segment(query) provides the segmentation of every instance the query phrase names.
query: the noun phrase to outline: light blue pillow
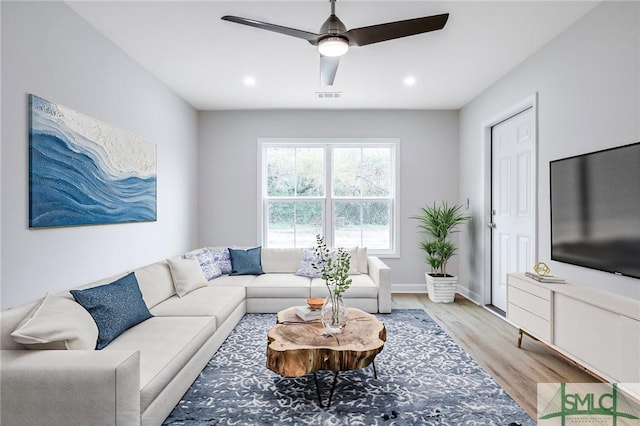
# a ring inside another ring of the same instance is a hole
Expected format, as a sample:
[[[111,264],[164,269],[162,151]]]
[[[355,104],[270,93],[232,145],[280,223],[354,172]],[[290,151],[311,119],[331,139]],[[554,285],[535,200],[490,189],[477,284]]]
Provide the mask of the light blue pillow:
[[[264,274],[261,264],[261,247],[256,247],[251,249],[245,250],[234,249],[228,248],[232,266],[232,271],[229,275],[259,275]]]
[[[313,278],[319,278],[321,275],[320,271],[316,270],[313,266],[313,263],[318,263],[318,258],[315,253],[315,249],[306,248],[302,248],[302,256],[298,270],[295,273],[295,275]]]
[[[118,336],[128,329],[152,317],[143,299],[135,274],[133,272],[112,283],[82,290],[71,290],[70,292],[78,303],[86,309],[95,321],[98,329],[98,337],[96,349],[102,349]]]
[[[222,274],[231,274],[232,268],[230,256],[229,252],[227,248],[207,248],[214,262],[219,268]]]
[[[214,260],[212,253],[208,249],[204,249],[193,254],[192,252],[184,254],[184,258],[193,258],[195,257],[198,261],[204,275],[207,281],[211,280],[218,277],[222,275],[222,271],[218,265]]]

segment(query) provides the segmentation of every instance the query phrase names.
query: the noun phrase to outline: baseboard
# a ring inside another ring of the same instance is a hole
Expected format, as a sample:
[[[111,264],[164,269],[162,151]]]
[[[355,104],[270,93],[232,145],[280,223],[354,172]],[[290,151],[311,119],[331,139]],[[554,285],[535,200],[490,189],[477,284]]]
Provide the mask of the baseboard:
[[[415,284],[391,284],[391,293],[417,293],[426,294],[428,293],[426,283],[417,283]],[[481,306],[482,306],[479,300],[481,300],[480,295],[474,292],[470,292],[469,289],[462,287],[458,285],[457,289],[457,293],[463,296],[473,302]]]
[[[484,306],[483,305],[480,301],[482,300],[480,295],[478,293],[470,291],[468,288],[459,286],[458,284],[457,290],[458,294],[462,295],[462,296],[480,306]]]
[[[391,293],[427,293],[426,283],[421,283],[417,284],[391,284]]]

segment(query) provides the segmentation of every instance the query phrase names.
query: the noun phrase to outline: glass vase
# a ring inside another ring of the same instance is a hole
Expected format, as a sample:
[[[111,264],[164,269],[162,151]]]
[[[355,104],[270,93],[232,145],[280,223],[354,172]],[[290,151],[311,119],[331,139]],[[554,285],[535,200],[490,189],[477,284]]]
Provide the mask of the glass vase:
[[[349,314],[348,309],[344,302],[342,296],[339,296],[332,292],[330,294],[325,300],[321,312],[322,323],[327,334],[340,334],[347,323]]]

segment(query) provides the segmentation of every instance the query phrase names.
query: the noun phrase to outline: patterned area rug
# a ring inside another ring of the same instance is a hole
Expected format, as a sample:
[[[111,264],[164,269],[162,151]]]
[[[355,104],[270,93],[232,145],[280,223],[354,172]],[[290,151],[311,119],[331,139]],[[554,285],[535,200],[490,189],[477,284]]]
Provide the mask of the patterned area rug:
[[[266,333],[275,322],[275,314],[246,314],[166,420],[165,425],[391,425],[536,425],[533,421],[475,361],[422,310],[394,310],[392,314],[377,316],[387,327],[387,343],[375,361],[378,377],[376,381],[371,367],[339,374],[330,408],[319,407],[313,374],[294,379],[283,378],[266,368]],[[325,406],[334,376],[333,372],[323,371],[317,374]]]

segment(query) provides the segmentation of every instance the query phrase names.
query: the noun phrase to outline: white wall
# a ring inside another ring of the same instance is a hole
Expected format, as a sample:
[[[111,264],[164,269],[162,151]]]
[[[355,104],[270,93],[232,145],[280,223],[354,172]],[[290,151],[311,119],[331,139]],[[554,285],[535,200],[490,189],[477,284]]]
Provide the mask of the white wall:
[[[458,115],[456,111],[212,111],[200,113],[199,153],[200,199],[199,213],[200,245],[258,245],[258,138],[278,137],[287,138],[336,138],[391,137],[400,139],[400,258],[384,260],[392,269],[392,284],[418,284],[425,288],[424,275],[426,268],[418,243],[416,223],[409,219],[423,204],[443,199],[452,202],[458,199]],[[451,266],[455,273],[455,261]]]
[[[483,239],[487,237],[487,229],[482,218],[488,211],[483,184],[483,149],[481,127],[483,123],[534,93],[538,93],[539,120],[538,183],[538,258],[550,265],[553,273],[575,282],[634,298],[640,300],[640,280],[550,261],[549,161],[560,158],[640,141],[640,2],[603,2],[562,34],[462,109],[460,115],[460,197],[472,199],[472,210],[476,220],[462,242],[460,256],[460,284],[465,286],[470,296],[479,301],[483,291],[484,263]]]
[[[48,291],[57,291],[105,277],[194,248],[197,240],[197,112],[91,27],[62,2],[11,2],[1,1],[2,58],[1,73],[2,98],[1,161],[1,304],[4,308],[43,296]],[[28,93],[35,94],[131,132],[157,144],[158,164],[158,222],[28,230]]]

